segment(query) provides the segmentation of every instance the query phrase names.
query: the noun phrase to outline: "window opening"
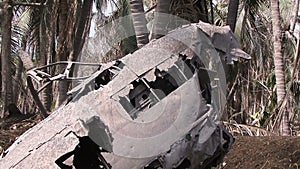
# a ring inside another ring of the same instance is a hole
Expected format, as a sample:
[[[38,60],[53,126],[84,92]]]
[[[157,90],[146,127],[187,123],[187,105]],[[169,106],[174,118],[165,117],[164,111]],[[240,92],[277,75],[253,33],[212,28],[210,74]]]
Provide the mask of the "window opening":
[[[100,73],[99,71],[100,67],[99,67],[97,72],[93,74],[87,79],[78,85],[68,92],[69,97],[70,96],[68,100],[71,101],[75,101],[79,99],[81,97],[87,94],[91,91],[96,90],[102,87],[102,88],[106,85],[119,74],[119,72],[123,69],[124,65],[121,61],[116,61],[112,66],[104,70]]]
[[[185,158],[180,164],[180,165],[175,168],[172,169],[189,169],[191,167],[191,163],[189,159]]]
[[[124,66],[125,65],[121,62],[119,61],[115,61],[117,62],[112,66],[109,68],[105,70],[95,78],[95,90],[99,89],[99,88],[104,86],[108,84],[111,80],[115,78],[122,69]]]
[[[163,167],[161,163],[158,159],[156,159],[149,164],[144,167],[144,169],[163,169]]]
[[[205,99],[208,104],[211,104],[212,95],[211,90],[212,92],[211,80],[209,74],[215,74],[215,72],[205,68],[205,66],[197,56],[191,57],[193,58],[188,58],[188,56],[184,54],[182,54],[178,55],[182,58],[182,62],[183,62],[188,66],[186,66],[189,70],[190,71],[186,71],[186,69],[182,69],[185,75],[189,75],[187,76],[190,77],[189,72],[191,72],[194,74],[196,71],[198,74],[198,78],[202,97]],[[177,65],[180,67],[180,63],[179,61]]]
[[[149,87],[147,83],[142,79],[137,79],[131,83],[132,88],[130,89],[128,94],[125,96],[119,96],[119,101],[123,107],[131,117],[133,119],[137,118],[138,112],[147,110],[150,108],[159,101],[158,97],[156,95]]]
[[[160,65],[150,70],[141,77],[137,79],[132,82],[126,87],[117,93],[116,93],[114,98],[118,101],[130,116],[133,119],[137,118],[139,113],[148,110],[161,100],[163,99],[175,90],[185,82],[192,77],[193,74],[191,72],[185,73],[189,69],[181,58],[180,58],[174,62],[169,67],[165,69]],[[153,78],[147,78],[149,77],[155,77]]]

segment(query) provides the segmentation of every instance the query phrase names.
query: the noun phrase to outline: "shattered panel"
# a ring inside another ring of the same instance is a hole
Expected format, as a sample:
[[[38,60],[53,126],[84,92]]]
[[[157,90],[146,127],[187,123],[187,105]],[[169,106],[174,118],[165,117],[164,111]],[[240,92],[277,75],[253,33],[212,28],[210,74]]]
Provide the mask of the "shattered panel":
[[[121,72],[118,75],[115,79],[115,80],[110,83],[109,84],[107,87],[110,88],[111,95],[121,90],[130,84],[133,80],[137,78],[136,74],[130,69],[125,65]]]
[[[153,115],[154,121],[150,122],[146,119],[143,119],[147,122],[139,121],[129,121],[119,129],[116,133],[112,133],[114,140],[113,145],[115,153],[138,158],[143,154],[152,155],[159,154],[169,149],[169,145],[174,143],[179,138],[184,136],[186,132],[190,131],[193,127],[195,121],[204,113],[205,109],[203,109],[204,104],[201,102],[200,95],[194,95],[198,89],[197,85],[197,78],[193,78],[185,84],[177,89],[168,97],[162,100],[156,105],[147,111],[140,114],[140,120],[146,114]],[[180,105],[180,103],[185,99],[191,100],[189,101],[191,102]],[[153,147],[149,152],[145,152],[144,146],[149,147]],[[124,138],[125,140],[129,139],[130,141],[124,143]],[[178,98],[178,99],[173,99],[172,95],[173,96]],[[195,97],[194,99],[191,99],[191,95]],[[131,149],[127,149],[124,147],[131,147]],[[111,128],[118,128],[118,126],[115,126]],[[176,105],[180,106],[179,110]],[[161,108],[164,108],[162,113]],[[130,140],[130,137],[135,138]]]
[[[167,96],[185,82],[192,76],[192,72],[190,71],[188,66],[178,57],[173,56],[166,60],[149,71],[141,77],[135,80],[129,85],[115,94],[114,94],[112,98],[120,103],[132,119],[138,118],[138,114],[152,108],[154,105]]]
[[[172,54],[171,52],[163,49],[159,50],[160,49],[150,48],[144,48],[141,50],[139,50],[134,53],[123,59],[121,59],[124,64],[130,68],[137,76],[139,76],[156,66],[158,64],[169,58]],[[144,59],[138,59],[142,57]]]
[[[229,26],[220,27],[206,23],[200,21],[196,26],[203,30],[211,39],[212,43],[217,50],[221,51],[220,54],[221,59],[228,64],[233,64],[233,61],[237,61],[239,58],[250,59],[252,57],[242,50],[241,51],[241,46],[234,34],[231,30]]]

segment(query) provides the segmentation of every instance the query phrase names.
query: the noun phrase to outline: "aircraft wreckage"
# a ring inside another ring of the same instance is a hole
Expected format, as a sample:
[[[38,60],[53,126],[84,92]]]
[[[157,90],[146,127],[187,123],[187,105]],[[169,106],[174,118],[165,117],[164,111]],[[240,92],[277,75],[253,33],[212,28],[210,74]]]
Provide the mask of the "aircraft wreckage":
[[[220,98],[224,95],[220,89],[222,85],[222,62],[230,64],[239,57],[250,59],[249,55],[242,51],[238,42],[228,27],[217,27],[201,22],[196,24],[187,25],[172,31],[167,35],[151,42],[135,52],[116,61],[105,64],[101,64],[99,69],[68,93],[72,99],[35,126],[20,136],[10,148],[5,151],[0,162],[1,168],[18,168],[22,169],[41,168],[81,168],[146,169],[184,169],[209,168],[220,163],[234,141],[233,137],[224,129],[215,123],[220,115],[221,103]],[[81,63],[69,62],[61,62],[66,65],[65,72],[54,77],[44,73],[42,68],[33,68],[28,71],[28,83],[34,80],[38,82],[60,80],[73,80],[69,75],[70,66]],[[33,94],[37,94],[38,90],[33,89]],[[55,66],[55,64],[46,66]],[[38,98],[34,99],[39,102]]]

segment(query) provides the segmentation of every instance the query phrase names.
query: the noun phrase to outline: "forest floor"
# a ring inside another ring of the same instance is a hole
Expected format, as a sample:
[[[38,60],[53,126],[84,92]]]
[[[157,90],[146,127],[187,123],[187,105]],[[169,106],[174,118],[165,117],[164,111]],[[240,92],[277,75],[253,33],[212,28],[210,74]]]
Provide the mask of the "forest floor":
[[[225,158],[223,164],[216,168],[229,169],[287,169],[289,168],[296,169],[300,168],[300,137],[287,137],[271,136],[259,137],[241,136],[237,136],[234,144],[232,148]],[[17,117],[13,117],[0,121],[0,154],[3,149],[7,149],[16,139],[20,135],[38,122],[40,118],[34,116],[23,118]]]
[[[224,169],[286,169],[290,168],[292,169],[296,169],[300,168],[300,137],[291,137],[269,136],[254,137],[246,136],[238,136],[240,137],[235,137],[236,139],[234,144],[232,148],[226,156],[223,163]]]

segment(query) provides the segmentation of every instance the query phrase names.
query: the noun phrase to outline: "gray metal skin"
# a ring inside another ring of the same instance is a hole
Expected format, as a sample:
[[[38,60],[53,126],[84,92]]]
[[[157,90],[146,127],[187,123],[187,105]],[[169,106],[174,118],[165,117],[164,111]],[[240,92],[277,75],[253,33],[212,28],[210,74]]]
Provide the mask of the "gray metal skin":
[[[103,64],[102,68],[68,93],[74,96],[74,100],[61,107],[45,119],[19,137],[15,143],[5,152],[5,156],[0,161],[0,165],[2,169],[11,168],[29,169],[34,168],[59,168],[54,162],[64,154],[73,150],[78,143],[78,139],[73,135],[67,135],[71,130],[80,136],[89,136],[96,144],[111,152],[102,154],[108,163],[115,169],[142,169],[158,158],[162,168],[169,169],[178,167],[185,158],[191,162],[189,169],[200,168],[204,160],[214,155],[219,148],[223,146],[223,133],[210,117],[216,113],[212,106],[206,103],[202,96],[197,72],[185,74],[184,78],[175,79],[178,86],[175,90],[165,96],[160,95],[152,89],[148,90],[149,98],[154,99],[147,106],[132,116],[120,102],[120,97],[130,96],[130,88],[133,81],[138,80],[154,81],[159,77],[154,74],[155,69],[167,71],[180,59],[178,54],[184,51],[189,46],[199,41],[182,36],[186,30],[193,30],[192,33],[198,37],[206,38],[210,41],[209,37],[199,28],[199,24],[193,24],[173,31],[165,37],[152,41],[141,49],[121,59],[122,67],[108,84],[102,86],[98,89],[89,91],[90,87],[94,85],[95,78],[106,70],[113,67],[114,63]],[[174,39],[171,35],[184,37],[179,41]],[[69,159],[64,163],[71,166],[73,160]],[[185,68],[178,68],[176,72],[182,73]],[[231,139],[229,148],[232,143]]]

